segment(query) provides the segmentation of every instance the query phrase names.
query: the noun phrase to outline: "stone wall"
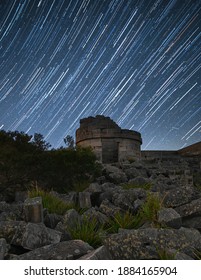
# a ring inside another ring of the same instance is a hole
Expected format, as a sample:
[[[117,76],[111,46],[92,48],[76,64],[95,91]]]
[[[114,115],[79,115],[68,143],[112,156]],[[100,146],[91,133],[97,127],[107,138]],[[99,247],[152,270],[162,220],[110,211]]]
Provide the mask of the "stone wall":
[[[169,151],[153,150],[144,150],[146,151],[141,151],[141,155],[142,159],[168,159],[168,158],[172,159],[176,158],[180,158],[180,156],[178,152],[179,151]]]

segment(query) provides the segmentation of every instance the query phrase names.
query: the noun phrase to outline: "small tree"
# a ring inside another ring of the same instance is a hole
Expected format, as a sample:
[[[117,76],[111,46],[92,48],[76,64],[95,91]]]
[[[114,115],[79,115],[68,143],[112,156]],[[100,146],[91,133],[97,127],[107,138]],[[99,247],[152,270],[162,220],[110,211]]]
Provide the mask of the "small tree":
[[[68,149],[74,149],[75,143],[74,138],[72,136],[68,135],[64,138],[64,142]]]
[[[48,150],[51,146],[48,142],[45,141],[43,135],[39,133],[35,133],[33,137],[32,143],[36,146],[39,150],[44,151]]]

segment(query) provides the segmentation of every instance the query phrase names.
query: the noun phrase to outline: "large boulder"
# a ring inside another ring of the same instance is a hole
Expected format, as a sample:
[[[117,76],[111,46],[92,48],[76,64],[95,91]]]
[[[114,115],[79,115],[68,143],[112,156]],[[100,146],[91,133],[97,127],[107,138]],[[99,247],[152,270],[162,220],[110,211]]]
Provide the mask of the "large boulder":
[[[132,230],[125,230],[120,233],[111,235],[104,240],[104,244],[109,251],[113,259],[135,260],[139,260],[160,259],[160,252],[171,250],[175,250],[186,254],[191,257],[195,257],[194,252],[196,250],[201,251],[201,234],[195,229],[188,229],[184,228],[176,229],[171,229],[143,228],[144,229]]]
[[[158,217],[158,222],[163,226],[165,226],[175,228],[180,228],[182,225],[182,221],[181,217],[174,209],[170,208],[161,208],[163,209],[159,210],[157,215]]]
[[[163,200],[164,206],[168,208],[171,207],[176,207],[189,203],[193,200],[197,198],[197,194],[194,188],[192,187],[186,186],[188,187],[181,187],[181,186],[174,189],[173,189],[161,195],[164,199]]]
[[[128,179],[127,178],[126,174],[120,169],[118,167],[106,164],[104,166],[103,174],[105,175],[106,179],[113,183],[118,184],[127,182]]]
[[[113,192],[115,192],[119,187],[118,188],[115,184],[107,182],[101,185],[97,184],[99,183],[94,183],[90,184],[90,186],[84,191],[90,192],[91,194],[91,203],[93,207],[96,206],[100,206],[103,200],[107,199],[107,200],[111,201],[112,199]]]
[[[183,218],[182,221],[182,226],[185,227],[198,229],[201,233],[201,216],[196,216],[198,217],[191,217]]]
[[[66,225],[65,225],[61,222],[59,222],[55,228],[55,230],[59,231],[60,233],[61,231],[61,237],[60,242],[71,240],[72,240],[72,238],[70,232],[67,230]]]
[[[69,209],[64,216],[63,221],[63,223],[66,228],[66,229],[75,227],[76,225],[81,223],[81,217],[75,209]]]
[[[98,183],[91,183],[87,189],[84,190],[91,193],[101,193],[102,191],[102,186]]]
[[[146,192],[144,189],[138,188],[134,188],[132,189],[125,190],[123,189],[118,192],[113,194],[112,201],[112,203],[116,206],[121,208],[125,210],[129,210],[132,212],[136,212],[137,208],[136,210],[135,201],[139,200],[145,200],[146,196]]]
[[[104,214],[108,217],[112,217],[115,216],[116,213],[123,213],[124,211],[119,207],[115,206],[110,202],[108,200],[104,200],[101,204],[99,208],[99,211]]]
[[[44,218],[44,222],[45,226],[51,228],[51,229],[55,229],[55,228],[59,222],[63,221],[63,217],[64,216],[53,213],[47,213]]]
[[[23,204],[21,203],[14,203],[10,204],[4,201],[1,201],[0,204],[0,221],[6,221],[23,220]]]
[[[108,179],[112,182],[116,184],[119,184],[127,182],[128,179],[127,178],[126,174],[123,172],[119,171],[118,173],[112,173],[108,174]]]
[[[201,218],[201,198],[194,200],[189,203],[186,204],[178,207],[174,209],[184,218],[185,217],[189,217],[200,216],[200,220]]]
[[[61,234],[61,232],[48,228],[43,224],[27,223],[29,224],[20,224],[17,229],[11,241],[11,244],[18,246],[22,246],[23,248],[31,250],[50,244],[52,244],[60,242]]]
[[[15,259],[24,260],[72,260],[77,259],[84,255],[85,255],[94,250],[89,244],[84,242],[81,240],[71,240],[69,241],[65,241],[55,244],[48,245],[34,250],[24,254],[15,257]]]
[[[137,177],[141,175],[140,174],[139,170],[138,170],[134,167],[130,167],[132,168],[126,168],[124,171],[126,175],[129,180]]]
[[[94,208],[91,208],[89,209],[83,213],[82,218],[83,216],[83,221],[84,219],[91,220],[96,220],[99,225],[101,226],[105,224],[107,224],[108,220],[108,217],[104,214]]]
[[[26,225],[26,223],[22,221],[0,221],[0,238],[5,238],[8,243],[10,243],[13,238],[15,234],[18,229],[18,227],[22,227]]]

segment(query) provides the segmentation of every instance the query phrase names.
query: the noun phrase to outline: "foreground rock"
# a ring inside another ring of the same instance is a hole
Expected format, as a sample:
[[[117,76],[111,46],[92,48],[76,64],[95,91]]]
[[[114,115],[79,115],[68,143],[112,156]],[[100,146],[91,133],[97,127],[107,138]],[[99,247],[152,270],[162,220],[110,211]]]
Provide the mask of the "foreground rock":
[[[93,250],[95,250],[89,244],[84,242],[81,240],[69,240],[71,241],[66,241],[55,244],[48,245],[34,250],[30,252],[23,254],[22,255],[13,257],[13,259],[24,260],[72,260],[80,258],[82,256],[87,254]]]
[[[17,229],[12,239],[11,244],[19,246],[22,246],[23,248],[32,250],[49,244],[58,243],[60,242],[61,234],[62,233],[57,231],[46,227],[43,223],[39,224],[27,223],[29,224],[21,224]]]
[[[190,229],[182,228],[178,230],[174,229],[168,229],[146,228],[147,229],[129,230],[122,230],[121,233],[114,234],[105,239],[104,244],[110,253],[113,259],[120,259],[127,260],[131,259],[140,260],[149,260],[160,259],[162,252],[167,252],[172,250],[177,251],[191,257],[195,257],[195,251],[201,251],[201,235],[198,231],[194,229]]]
[[[0,238],[5,238],[8,243],[11,243],[12,240],[18,228],[18,227],[22,227],[26,225],[26,223],[22,221],[0,221]]]
[[[176,229],[181,227],[182,225],[182,221],[181,217],[174,209],[170,208],[162,208],[158,213],[158,222],[163,226],[169,227],[176,228]]]
[[[112,258],[109,252],[106,248],[105,246],[102,246],[97,249],[85,255],[78,259],[83,260],[112,260]]]
[[[189,203],[186,204],[176,208],[176,210],[183,218],[190,217],[201,216],[201,198],[194,200]]]
[[[13,202],[0,201],[0,259],[43,260],[72,259],[92,260],[128,259],[198,259],[201,252],[201,191],[192,184],[192,173],[201,174],[199,166],[190,164],[186,161],[150,160],[145,161],[104,166],[102,175],[82,192],[70,192],[62,195],[52,190],[52,195],[66,203],[71,206],[71,210],[65,210],[63,215],[56,213],[49,213],[47,209],[43,209],[43,200],[39,197],[25,200],[26,196]],[[91,231],[96,232],[98,237],[102,236],[102,242],[95,243],[91,239],[92,244],[100,244],[100,248],[94,248],[82,240],[76,240],[73,231],[75,229],[86,232],[85,236],[80,234],[86,242],[90,243]],[[154,203],[150,208],[145,204],[150,197],[158,197],[160,206],[155,209]],[[135,229],[125,229],[131,220],[136,218],[135,215],[140,213],[140,221],[132,224]],[[146,216],[152,211],[156,214]],[[131,215],[127,221],[127,214]],[[123,216],[123,222],[119,220]],[[114,234],[111,232],[119,232]]]

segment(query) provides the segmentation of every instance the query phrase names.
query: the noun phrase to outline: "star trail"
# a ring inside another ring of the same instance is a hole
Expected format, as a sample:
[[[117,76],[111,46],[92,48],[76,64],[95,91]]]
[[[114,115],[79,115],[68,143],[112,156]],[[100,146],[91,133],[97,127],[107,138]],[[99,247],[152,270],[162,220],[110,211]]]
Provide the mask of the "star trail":
[[[161,149],[168,150],[181,148],[201,140],[201,0],[58,0],[0,0],[0,129],[24,131],[29,134],[40,133],[55,147],[59,147],[64,144],[62,139],[68,134],[75,136],[75,131],[79,126],[79,119],[90,116],[101,115],[109,116],[123,128],[133,129],[141,132],[143,141],[142,149]]]

